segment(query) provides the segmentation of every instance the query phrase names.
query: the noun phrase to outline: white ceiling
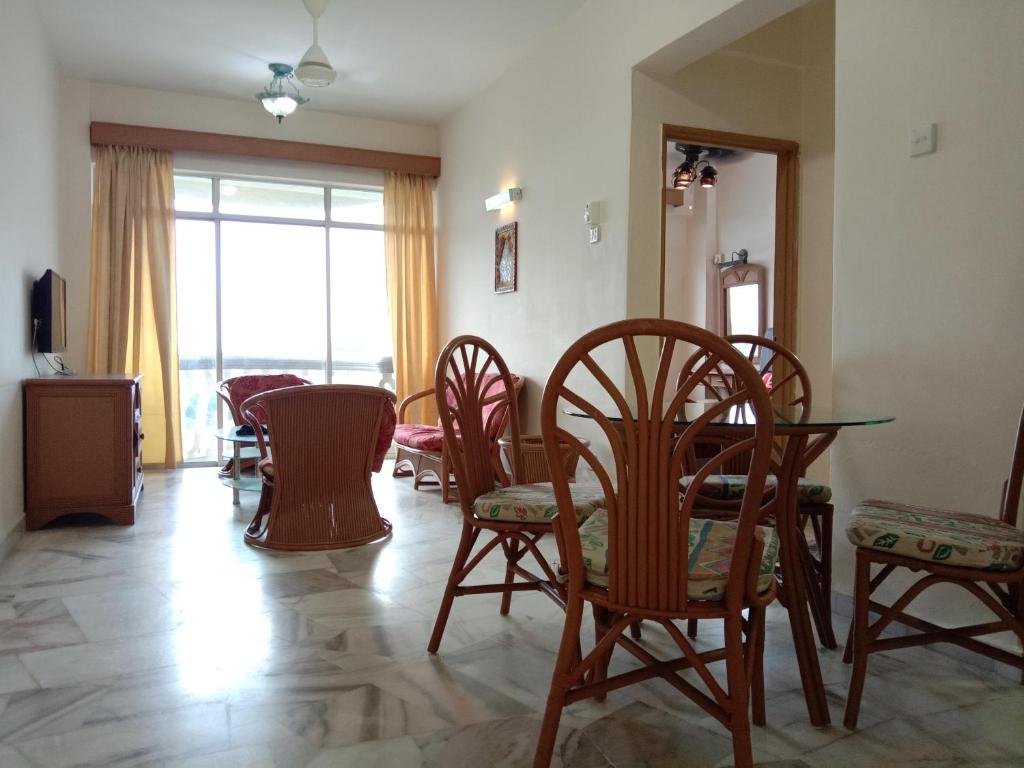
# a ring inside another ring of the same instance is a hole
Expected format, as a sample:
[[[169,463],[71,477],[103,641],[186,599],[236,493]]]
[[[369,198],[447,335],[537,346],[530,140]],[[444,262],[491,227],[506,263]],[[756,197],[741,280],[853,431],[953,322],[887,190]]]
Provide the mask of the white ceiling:
[[[435,123],[476,94],[527,54],[543,33],[581,6],[587,0],[332,0],[320,21],[320,43],[339,75],[332,87],[301,90],[312,100],[306,108],[420,123]],[[312,22],[300,0],[37,0],[43,24],[64,74],[98,81],[237,99],[251,99],[271,77],[266,64],[278,61],[295,65],[312,41]]]

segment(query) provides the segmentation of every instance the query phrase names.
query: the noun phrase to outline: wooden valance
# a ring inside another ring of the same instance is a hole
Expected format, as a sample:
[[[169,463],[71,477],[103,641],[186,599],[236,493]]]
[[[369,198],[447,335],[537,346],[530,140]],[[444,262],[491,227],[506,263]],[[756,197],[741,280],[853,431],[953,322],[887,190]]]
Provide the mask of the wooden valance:
[[[266,158],[270,159],[331,164],[435,177],[440,175],[441,158],[434,156],[420,155],[284,140],[215,133],[101,122],[92,122],[90,126],[90,141],[93,146],[108,145],[143,147],[168,151],[179,151]]]

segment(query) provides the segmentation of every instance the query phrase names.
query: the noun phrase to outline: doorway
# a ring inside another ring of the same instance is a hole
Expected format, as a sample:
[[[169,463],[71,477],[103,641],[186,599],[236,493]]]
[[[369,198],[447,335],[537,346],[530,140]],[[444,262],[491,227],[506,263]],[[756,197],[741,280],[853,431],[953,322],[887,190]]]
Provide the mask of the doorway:
[[[797,296],[797,214],[798,144],[792,141],[666,124],[662,132],[662,212],[661,221],[660,316],[697,324],[722,335],[754,332],[772,337],[788,348],[795,348]]]

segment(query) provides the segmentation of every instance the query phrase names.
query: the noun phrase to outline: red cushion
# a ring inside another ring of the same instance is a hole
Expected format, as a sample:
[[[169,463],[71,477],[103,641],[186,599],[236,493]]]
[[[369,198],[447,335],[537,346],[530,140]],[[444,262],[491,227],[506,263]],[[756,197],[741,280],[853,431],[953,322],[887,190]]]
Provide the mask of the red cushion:
[[[254,395],[273,390],[291,386],[308,384],[309,382],[292,374],[268,374],[264,375],[241,375],[231,382],[228,388],[229,398],[233,406],[244,419],[244,415],[240,412],[242,403],[250,397]],[[257,418],[260,424],[266,424],[266,417],[261,408],[257,408],[253,415]]]
[[[399,445],[417,449],[441,452],[443,444],[443,431],[440,427],[418,424],[398,424],[394,432],[394,441]]]
[[[374,457],[373,471],[378,472],[381,470],[385,457],[390,447],[394,435],[396,431],[397,418],[394,405],[390,400],[386,400],[385,405],[375,450]]]

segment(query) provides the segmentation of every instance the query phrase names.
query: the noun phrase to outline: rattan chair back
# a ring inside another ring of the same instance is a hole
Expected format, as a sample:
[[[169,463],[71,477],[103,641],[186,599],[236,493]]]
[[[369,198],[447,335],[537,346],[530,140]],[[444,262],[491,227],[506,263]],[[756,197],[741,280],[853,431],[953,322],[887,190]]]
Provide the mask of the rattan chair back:
[[[502,423],[507,422],[511,430],[512,441],[511,456],[513,477],[521,474],[520,433],[517,398],[520,388],[501,356],[491,344],[482,338],[467,335],[454,338],[440,353],[436,366],[434,390],[447,453],[456,481],[460,503],[465,514],[471,516],[474,499],[496,488],[496,477],[504,476],[496,449],[495,437]]]
[[[545,388],[541,411],[542,433],[561,514],[556,519],[564,565],[568,567],[570,595],[583,589],[585,581],[581,545],[572,506],[568,478],[561,462],[561,441],[576,447],[603,487],[608,513],[608,604],[612,609],[668,615],[685,614],[690,603],[687,597],[689,525],[697,492],[679,490],[684,458],[705,427],[732,409],[747,409],[755,426],[753,437],[733,443],[699,470],[693,489],[727,460],[743,454],[750,456],[747,492],[741,503],[725,603],[738,610],[753,585],[755,533],[772,448],[773,416],[768,393],[751,363],[725,339],[695,326],[667,320],[639,319],[613,323],[590,332],[573,344],[555,365]],[[685,426],[676,422],[677,415],[709,373],[724,366],[730,367],[735,384],[701,416]],[[611,457],[603,464],[588,445],[559,425],[559,411],[568,405],[590,417],[604,435]],[[596,362],[610,354],[625,356],[626,388],[622,387]],[[660,345],[660,356],[650,377],[643,368],[640,350]],[[686,367],[672,387],[668,371],[675,355],[688,355]],[[598,393],[609,405],[597,405],[590,392]]]

